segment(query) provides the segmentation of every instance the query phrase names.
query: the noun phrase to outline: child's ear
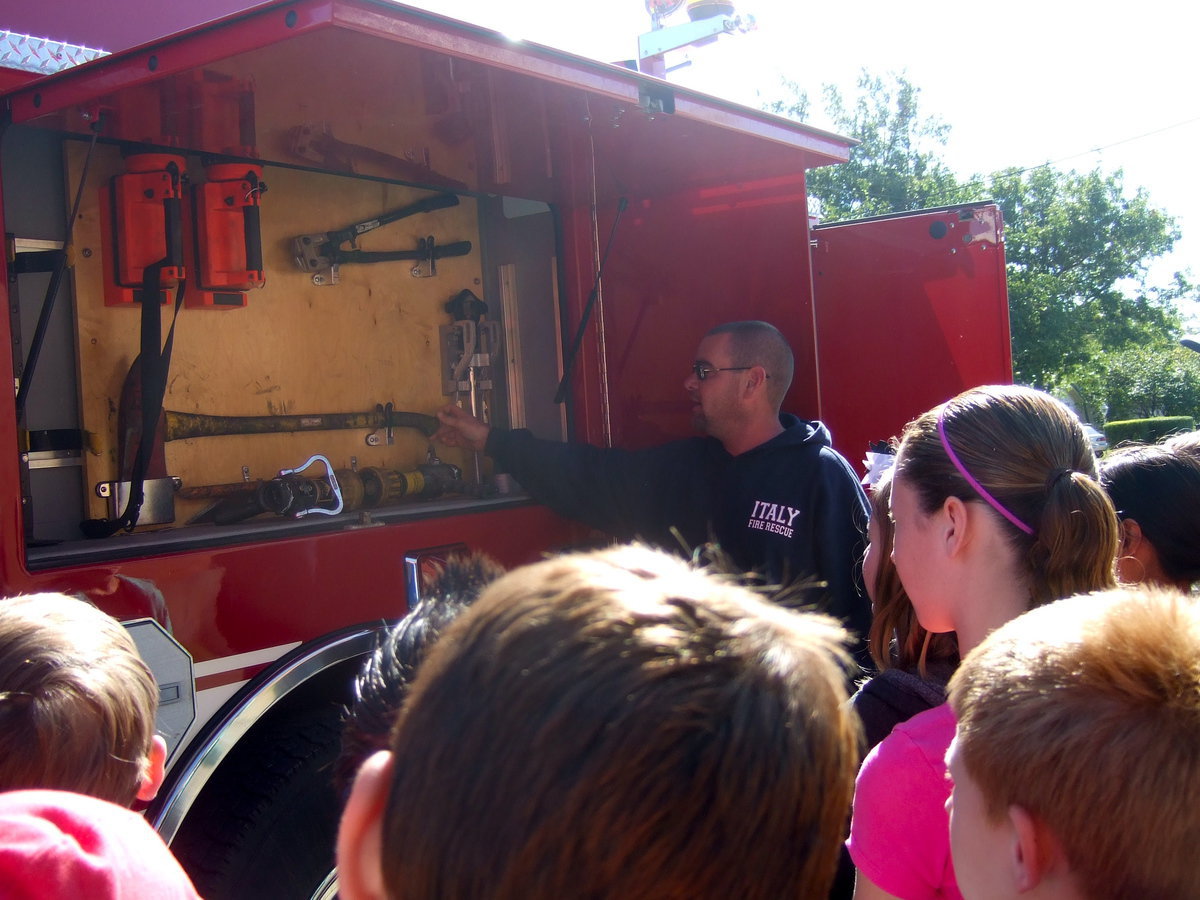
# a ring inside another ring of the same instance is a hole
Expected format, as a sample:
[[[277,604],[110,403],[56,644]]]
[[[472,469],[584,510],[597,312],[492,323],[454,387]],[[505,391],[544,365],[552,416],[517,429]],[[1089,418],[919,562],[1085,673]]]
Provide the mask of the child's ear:
[[[1037,886],[1041,877],[1039,861],[1040,857],[1040,849],[1037,842],[1037,828],[1032,816],[1022,807],[1014,805],[1009,807],[1008,814],[1010,829],[1010,854],[1009,863],[1013,885],[1019,893],[1023,893]]]
[[[382,821],[391,787],[394,765],[392,754],[388,751],[379,751],[368,758],[359,769],[340,822],[337,844],[339,895],[344,900],[384,900],[387,895],[383,884],[382,861]]]
[[[144,764],[144,769],[136,796],[137,800],[148,802],[155,798],[164,779],[167,750],[164,738],[159,735],[154,735]]]
[[[966,546],[968,517],[969,511],[967,504],[957,497],[949,495],[942,506],[942,529],[943,539],[946,550],[949,555],[955,555]]]
[[[1070,868],[1061,841],[1040,818],[1019,805],[1011,805],[1008,810],[1008,818],[1012,836],[1010,866],[1013,876],[1013,883],[1019,893],[1024,893],[1046,883],[1053,883],[1069,875]]]

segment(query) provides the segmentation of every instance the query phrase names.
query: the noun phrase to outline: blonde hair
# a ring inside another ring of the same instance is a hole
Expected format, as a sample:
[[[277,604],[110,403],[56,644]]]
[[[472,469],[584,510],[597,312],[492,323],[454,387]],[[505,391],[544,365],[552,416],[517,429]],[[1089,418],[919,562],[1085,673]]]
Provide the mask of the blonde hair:
[[[36,594],[0,600],[0,790],[47,788],[89,794],[125,806],[132,805],[144,776],[153,735],[159,693],[150,670],[141,659],[127,630],[117,621],[85,601],[59,594]]]
[[[1200,430],[1173,434],[1164,440],[1162,444],[1173,453],[1182,456],[1187,457],[1200,462]]]
[[[1116,587],[1114,565],[1119,543],[1119,525],[1111,502],[1098,482],[1094,455],[1077,417],[1061,403],[1043,392],[1017,386],[989,386],[968,390],[906,425],[894,472],[916,490],[924,513],[937,511],[951,495],[964,500],[982,500],[1001,515],[1010,543],[1018,550],[1030,588],[1032,607],[1079,592]]]
[[[966,657],[949,686],[949,701],[958,721],[957,748],[966,770],[980,788],[989,818],[998,822],[1011,805],[1021,806],[1046,824],[1059,840],[1084,893],[1092,900],[1200,898],[1200,869],[1193,858],[1200,833],[1200,754],[1200,610],[1195,601],[1169,589],[1111,591],[1073,597],[1020,616],[994,632]]]
[[[425,662],[392,734],[395,774],[383,823],[383,876],[392,898],[482,898],[536,900],[564,897],[693,898],[824,896],[832,880],[858,763],[859,725],[847,704],[845,632],[832,618],[774,607],[746,590],[657,550],[630,546],[560,557],[504,575],[448,629]]]

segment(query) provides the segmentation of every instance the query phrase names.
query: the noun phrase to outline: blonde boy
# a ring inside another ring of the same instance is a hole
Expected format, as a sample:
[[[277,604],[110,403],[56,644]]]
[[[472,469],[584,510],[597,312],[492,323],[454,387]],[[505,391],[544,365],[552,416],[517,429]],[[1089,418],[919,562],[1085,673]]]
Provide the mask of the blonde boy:
[[[1020,897],[1024,900],[1173,900],[1200,897],[1200,802],[1200,609],[1189,596],[1162,590],[1116,590],[1077,596],[1031,611],[1001,627],[970,653],[950,683],[950,701],[959,725],[947,760],[955,788],[949,803],[953,857],[960,889],[967,900]]]
[[[89,794],[123,806],[153,799],[162,781],[166,752],[165,741],[154,733],[159,690],[127,631],[119,622],[84,601],[59,594],[38,594],[0,600],[0,791],[40,788]]]

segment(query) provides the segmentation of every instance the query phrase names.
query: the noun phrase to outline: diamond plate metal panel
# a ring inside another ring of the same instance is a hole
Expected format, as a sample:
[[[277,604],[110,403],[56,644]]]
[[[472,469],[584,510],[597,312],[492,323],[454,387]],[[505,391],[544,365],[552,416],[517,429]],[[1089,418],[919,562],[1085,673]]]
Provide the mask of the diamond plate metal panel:
[[[0,30],[0,66],[40,74],[50,74],[108,55],[106,51],[13,32]]]

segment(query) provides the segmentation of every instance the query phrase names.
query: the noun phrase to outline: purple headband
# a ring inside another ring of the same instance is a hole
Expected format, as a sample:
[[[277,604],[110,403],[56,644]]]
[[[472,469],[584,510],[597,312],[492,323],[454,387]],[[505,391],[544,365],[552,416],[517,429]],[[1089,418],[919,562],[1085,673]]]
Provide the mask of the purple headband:
[[[987,503],[1021,531],[1032,536],[1035,532],[1006,508],[981,485],[969,472],[953,449],[946,435],[944,424],[945,406],[938,415],[937,428],[941,442],[949,458],[955,467],[968,483],[980,496]]]

